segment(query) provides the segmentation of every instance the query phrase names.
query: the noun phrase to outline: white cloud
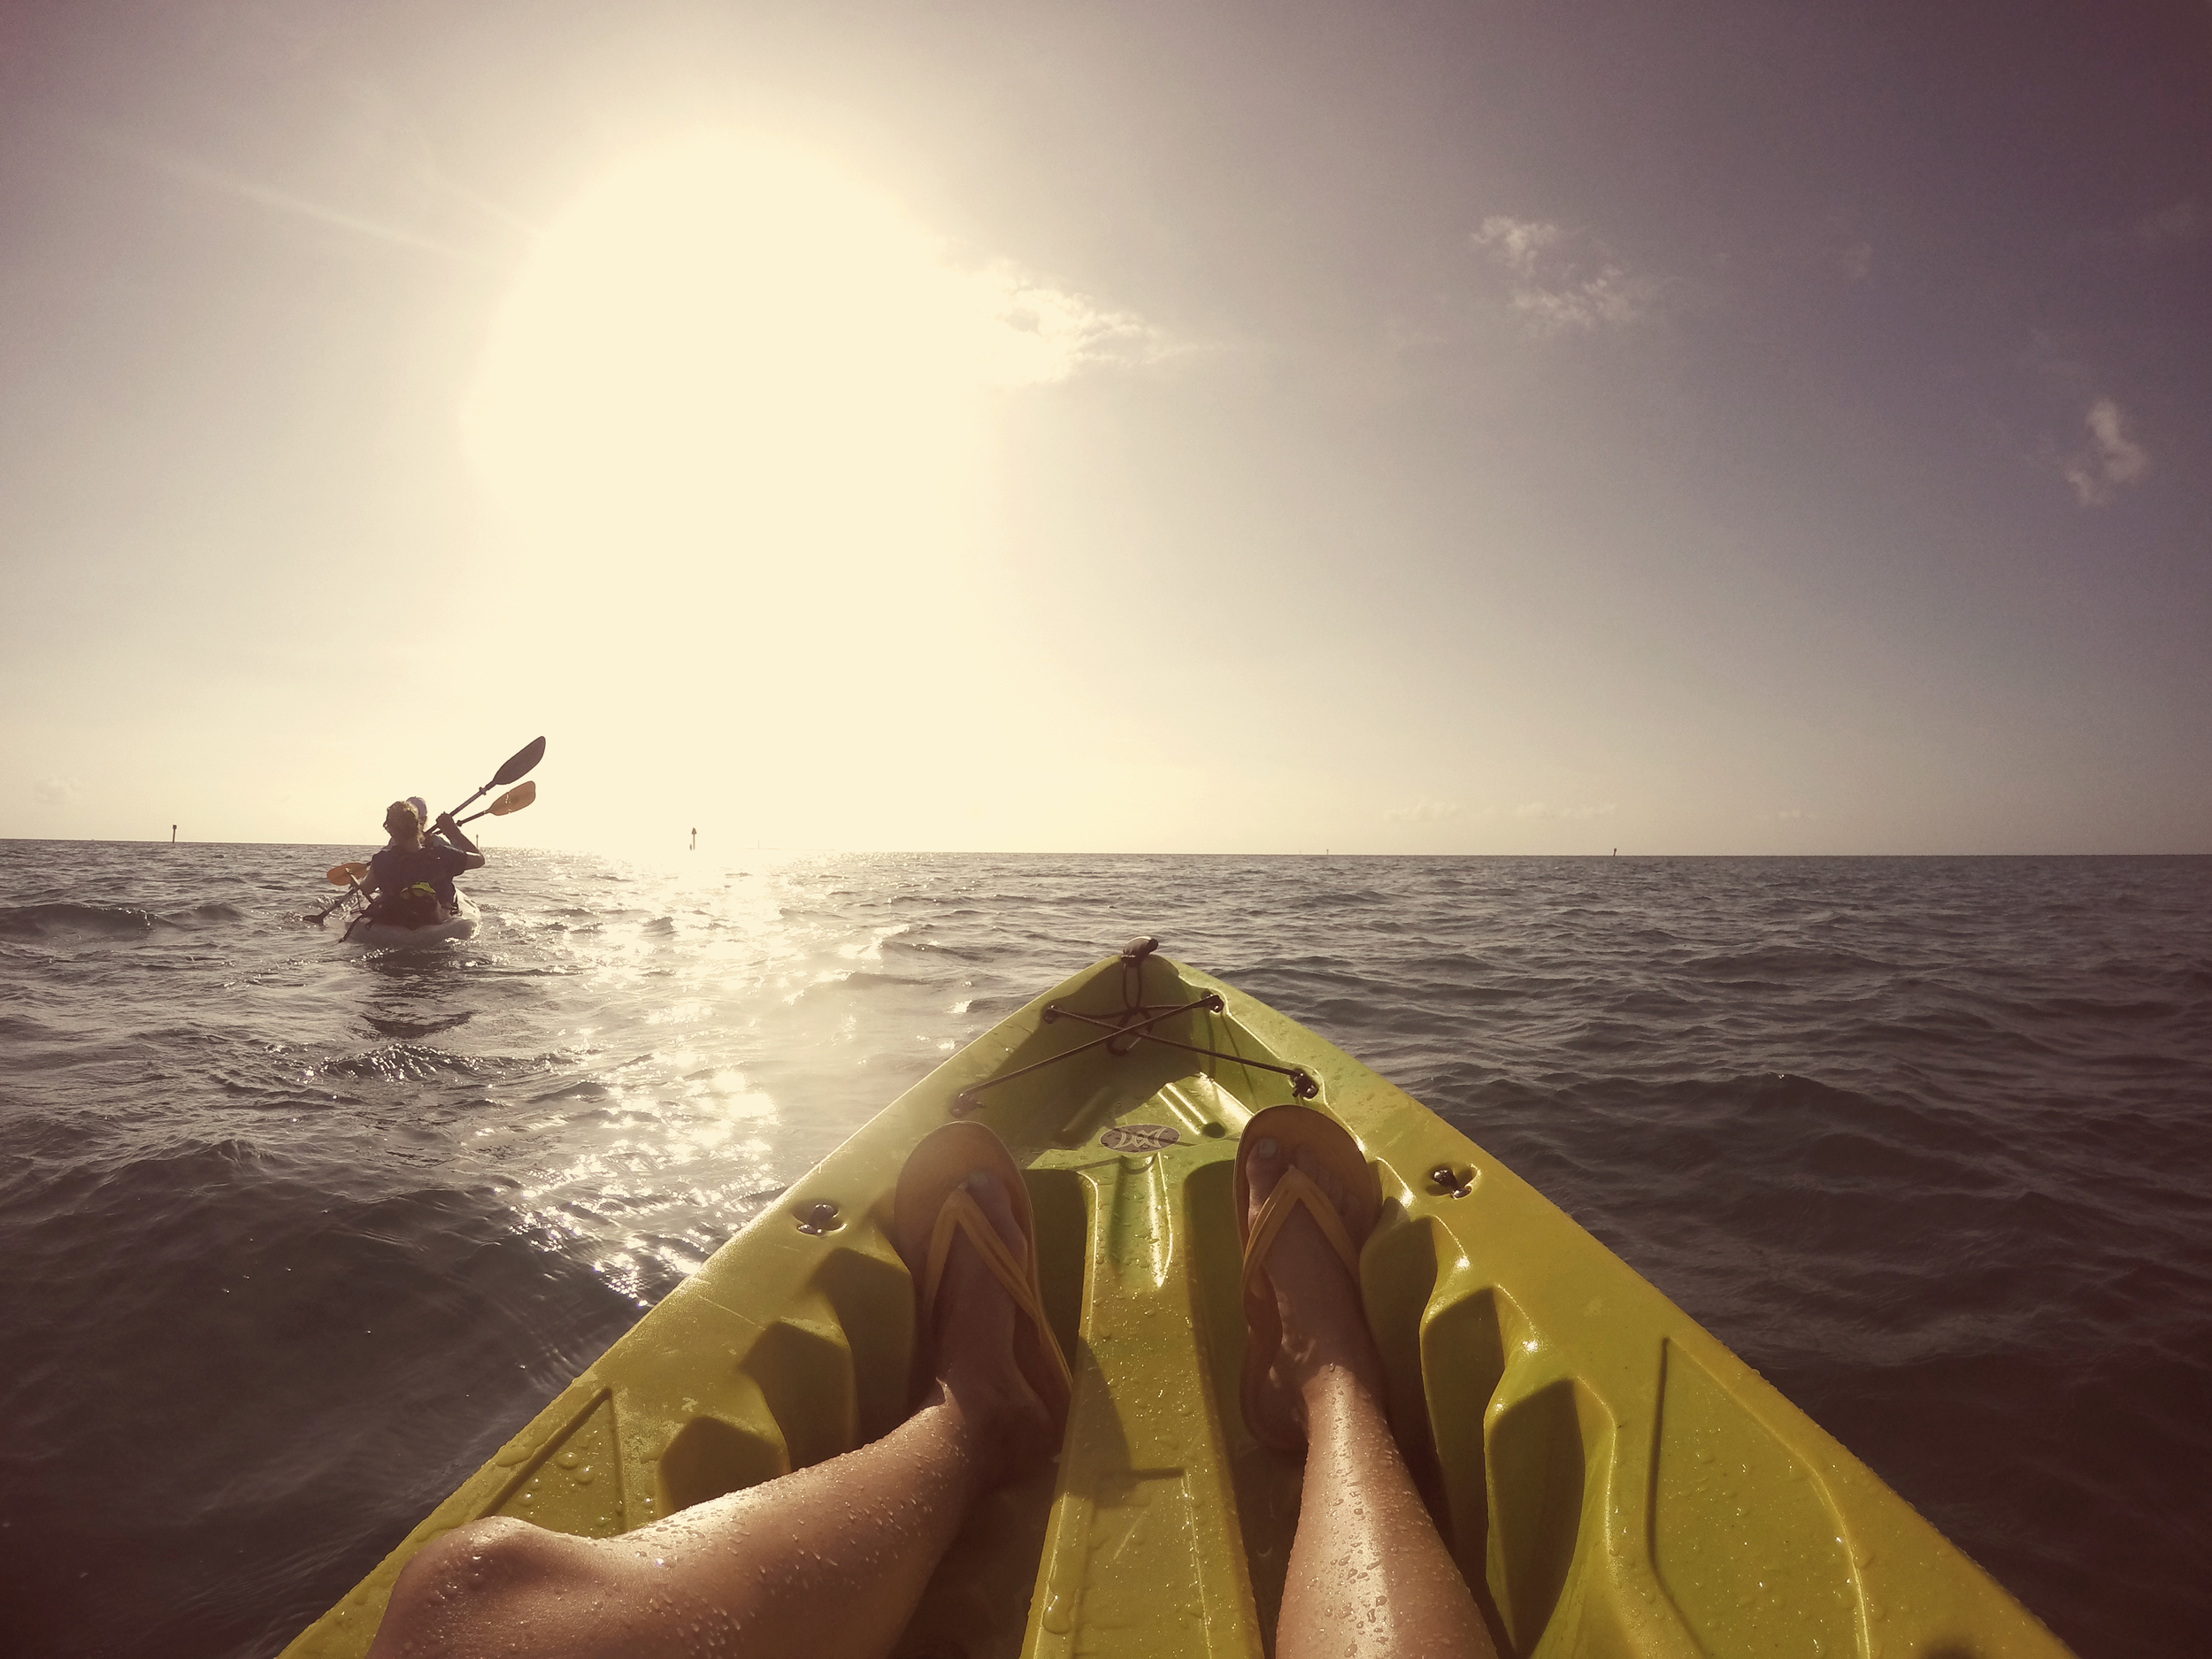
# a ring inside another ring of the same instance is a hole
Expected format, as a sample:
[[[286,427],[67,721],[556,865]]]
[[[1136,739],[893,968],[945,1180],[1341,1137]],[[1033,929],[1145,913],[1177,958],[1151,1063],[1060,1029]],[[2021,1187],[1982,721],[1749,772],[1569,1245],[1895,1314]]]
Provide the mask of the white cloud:
[[[1460,803],[1425,800],[1408,806],[1392,810],[1387,814],[1387,820],[1394,822],[1422,823],[1440,822],[1460,816],[1463,810]]]
[[[1563,232],[1555,222],[1521,220],[1502,215],[1486,217],[1480,229],[1470,239],[1473,245],[1488,249],[1498,262],[1522,276],[1534,277],[1540,259],[1560,242]]]
[[[2085,419],[2091,437],[2089,444],[2060,458],[2061,471],[2084,508],[2108,503],[2117,489],[2139,484],[2152,470],[2149,454],[2129,434],[2125,412],[2109,397],[2099,397],[2091,403]]]
[[[1594,330],[1603,325],[1630,323],[1642,315],[1642,300],[1619,269],[1609,266],[1595,277],[1570,288],[1551,290],[1521,289],[1513,295],[1514,308],[1528,315],[1532,328],[1540,333]]]
[[[42,802],[58,805],[65,804],[76,799],[81,791],[81,786],[74,780],[53,775],[38,780],[33,786],[33,794]]]
[[[1555,806],[1541,802],[1518,804],[1514,810],[1514,817],[1526,819],[1586,820],[1612,816],[1617,810],[1616,803],[1609,803],[1600,805]]]
[[[1141,366],[1158,361],[1171,350],[1165,334],[1131,313],[1102,309],[1087,296],[1039,284],[1005,263],[976,274],[979,296],[993,324],[985,350],[992,380],[1007,386],[1046,384],[1067,379],[1084,369],[1102,365]]]
[[[1470,237],[1470,245],[1484,251],[1510,275],[1509,303],[1532,333],[1541,334],[1592,331],[1633,323],[1647,311],[1652,285],[1611,259],[1594,240],[1567,230],[1557,223],[1492,215]]]

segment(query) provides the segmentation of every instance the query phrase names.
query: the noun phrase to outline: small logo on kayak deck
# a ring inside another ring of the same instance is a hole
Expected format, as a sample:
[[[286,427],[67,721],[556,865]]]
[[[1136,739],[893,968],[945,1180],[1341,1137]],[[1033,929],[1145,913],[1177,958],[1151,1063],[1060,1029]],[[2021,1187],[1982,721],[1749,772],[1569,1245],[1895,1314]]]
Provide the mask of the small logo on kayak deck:
[[[1147,1152],[1179,1143],[1179,1133],[1174,1126],[1156,1125],[1118,1125],[1105,1129],[1101,1137],[1102,1144],[1110,1149],[1125,1152]]]

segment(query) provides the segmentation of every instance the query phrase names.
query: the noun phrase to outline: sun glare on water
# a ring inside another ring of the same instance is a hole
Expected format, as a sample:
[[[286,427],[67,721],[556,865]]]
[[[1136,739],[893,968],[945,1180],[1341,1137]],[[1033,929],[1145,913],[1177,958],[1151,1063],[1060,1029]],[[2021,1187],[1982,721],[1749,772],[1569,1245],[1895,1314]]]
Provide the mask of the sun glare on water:
[[[963,269],[896,204],[822,158],[768,142],[709,134],[648,152],[599,180],[547,227],[496,315],[462,416],[467,448],[500,524],[508,568],[536,607],[530,625],[568,643],[592,641],[600,672],[661,689],[660,705],[778,712],[781,759],[767,721],[747,720],[751,772],[777,768],[790,791],[823,784],[810,755],[880,741],[916,704],[916,658],[915,643],[960,617],[972,638],[987,610],[977,557],[990,542],[991,435],[1007,392],[1064,379],[1087,362],[1144,350],[1142,326],[996,265]]]

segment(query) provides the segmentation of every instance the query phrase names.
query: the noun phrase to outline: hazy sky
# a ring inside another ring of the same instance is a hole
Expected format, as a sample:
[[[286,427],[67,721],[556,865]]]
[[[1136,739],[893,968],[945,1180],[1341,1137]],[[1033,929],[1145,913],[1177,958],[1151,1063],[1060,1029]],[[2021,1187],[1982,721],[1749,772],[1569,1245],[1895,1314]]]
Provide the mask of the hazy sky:
[[[495,840],[567,847],[774,846],[1143,850],[1801,852],[2212,851],[2212,5],[1847,0],[1595,4],[552,4],[217,1],[12,4],[0,27],[0,835],[369,842],[394,795],[455,802],[541,731],[541,802]]]

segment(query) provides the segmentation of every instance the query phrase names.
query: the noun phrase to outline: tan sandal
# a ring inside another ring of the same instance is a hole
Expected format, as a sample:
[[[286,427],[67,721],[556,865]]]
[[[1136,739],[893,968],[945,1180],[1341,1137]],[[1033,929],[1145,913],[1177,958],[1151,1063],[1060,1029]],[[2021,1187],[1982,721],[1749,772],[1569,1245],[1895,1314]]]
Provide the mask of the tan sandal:
[[[1283,1341],[1279,1309],[1264,1263],[1283,1225],[1301,1209],[1308,1212],[1351,1277],[1356,1291],[1360,1283],[1360,1252],[1379,1214],[1380,1203],[1374,1171],[1347,1130],[1320,1109],[1285,1104],[1265,1110],[1248,1121],[1241,1133],[1235,1169],[1234,1197],[1240,1237],[1243,1243],[1242,1292],[1248,1329],[1241,1377],[1242,1409],[1247,1426],[1261,1443],[1286,1452],[1302,1453],[1306,1444],[1303,1427],[1293,1415],[1268,1411],[1263,1402],[1269,1374]],[[1263,1141],[1271,1141],[1286,1166],[1256,1218],[1251,1217],[1247,1159]],[[1311,1151],[1348,1194],[1350,1217],[1340,1216],[1316,1182],[1291,1162],[1301,1150]]]
[[[1072,1375],[1044,1312],[1035,1246],[1033,1217],[1026,1185],[1005,1144],[986,1125],[956,1121],[939,1126],[916,1146],[902,1172],[895,1198],[894,1243],[914,1278],[918,1292],[918,1337],[933,1341],[935,1310],[948,1258],[956,1238],[964,1238],[1011,1299],[1018,1314],[1013,1349],[1018,1368],[1055,1422],[1064,1422],[1072,1391]],[[979,1171],[1000,1180],[1024,1236],[1023,1254],[1018,1257],[973,1197],[967,1182]]]

